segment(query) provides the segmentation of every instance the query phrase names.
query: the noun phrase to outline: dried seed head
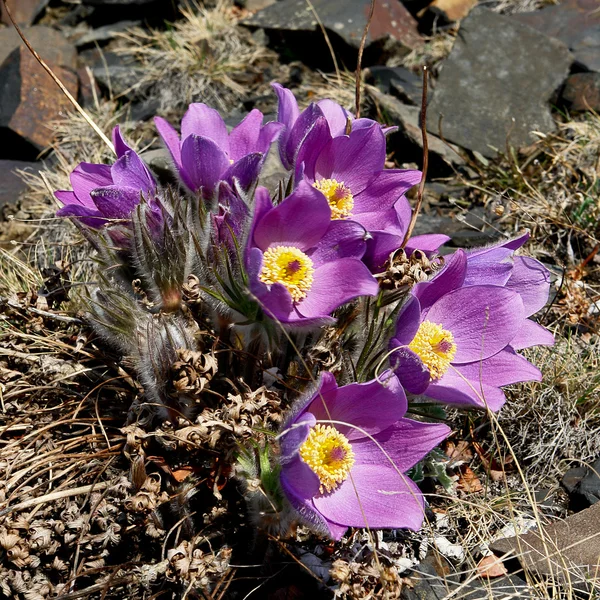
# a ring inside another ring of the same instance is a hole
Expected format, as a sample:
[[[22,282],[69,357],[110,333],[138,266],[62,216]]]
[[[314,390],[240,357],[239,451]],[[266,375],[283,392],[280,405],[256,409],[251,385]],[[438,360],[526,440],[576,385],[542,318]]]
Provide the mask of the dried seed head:
[[[433,274],[443,266],[443,259],[437,256],[430,259],[421,250],[415,250],[409,257],[403,249],[399,249],[390,256],[384,276],[381,282],[382,288],[391,290],[403,288],[411,288],[417,283],[428,280]]]

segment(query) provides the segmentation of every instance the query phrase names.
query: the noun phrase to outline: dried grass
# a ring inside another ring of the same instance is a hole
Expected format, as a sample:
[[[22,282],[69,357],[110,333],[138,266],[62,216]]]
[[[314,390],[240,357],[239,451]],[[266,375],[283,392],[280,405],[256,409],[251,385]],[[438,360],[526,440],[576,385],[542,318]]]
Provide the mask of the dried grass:
[[[236,26],[240,15],[233,7],[233,3],[227,0],[218,0],[214,8],[208,8],[195,3],[182,10],[183,19],[175,22],[165,31],[156,30],[148,32],[138,28],[121,35],[122,45],[117,51],[138,61],[143,68],[143,75],[136,87],[147,88],[146,93],[157,99],[162,112],[182,109],[192,102],[204,102],[225,112],[229,111],[246,95],[249,80],[261,77],[260,61],[275,58],[272,53],[254,40],[248,31]]]

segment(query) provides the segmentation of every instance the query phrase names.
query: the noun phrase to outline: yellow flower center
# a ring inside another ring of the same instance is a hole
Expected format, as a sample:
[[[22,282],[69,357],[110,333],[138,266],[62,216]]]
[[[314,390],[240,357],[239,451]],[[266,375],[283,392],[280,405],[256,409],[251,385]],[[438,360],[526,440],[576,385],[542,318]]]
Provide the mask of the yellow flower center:
[[[263,257],[263,267],[259,279],[264,283],[270,285],[277,283],[284,285],[290,293],[294,302],[298,302],[305,298],[307,293],[312,286],[314,269],[312,260],[298,248],[290,246],[276,246],[267,250]]]
[[[419,356],[430,372],[432,381],[437,381],[446,373],[456,353],[456,346],[453,335],[450,331],[443,329],[441,325],[426,320],[422,322],[413,340],[408,347]]]
[[[299,452],[302,459],[320,479],[320,493],[330,492],[340,483],[346,480],[354,463],[354,454],[350,443],[347,438],[334,427],[317,424],[311,430],[307,439],[300,448]]]
[[[351,212],[354,205],[353,197],[350,189],[343,184],[334,179],[322,179],[314,183],[313,186],[324,194],[330,206],[332,219],[344,219],[352,216]]]

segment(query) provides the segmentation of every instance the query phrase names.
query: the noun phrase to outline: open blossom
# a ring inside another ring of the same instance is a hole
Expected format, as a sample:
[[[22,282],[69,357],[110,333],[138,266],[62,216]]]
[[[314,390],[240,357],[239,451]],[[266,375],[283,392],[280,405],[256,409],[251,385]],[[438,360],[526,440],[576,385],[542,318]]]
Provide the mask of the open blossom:
[[[544,305],[548,292],[547,280],[543,282],[543,271],[535,267],[533,259],[511,261],[513,249],[507,248],[498,254],[496,246],[480,254],[457,251],[447,262],[444,269],[430,281],[417,284],[399,314],[395,333],[390,342],[392,366],[407,391],[452,404],[466,404],[498,410],[506,400],[500,387],[522,381],[541,380],[541,372],[514,350],[534,345],[554,343],[551,334],[527,318]]]
[[[324,195],[303,181],[293,194],[274,208],[266,189],[258,188],[256,192],[254,217],[246,251],[246,267],[250,281],[250,288],[268,315],[284,323],[299,325],[311,325],[335,322],[330,313],[343,304],[361,295],[375,296],[379,291],[378,284],[361,260],[365,250],[365,229],[357,223],[350,221],[332,221],[330,207]]]
[[[370,235],[364,260],[371,270],[376,271],[381,269],[391,253],[400,247],[410,223],[411,211],[410,206],[404,194],[421,180],[421,172],[417,170],[385,169],[386,151],[385,136],[377,122],[371,123],[346,135],[332,136],[326,131],[327,142],[317,148],[312,148],[312,140],[307,140],[299,152],[298,159],[304,179],[322,192],[329,202],[333,219],[353,220],[363,225]],[[429,252],[436,251],[449,237],[442,235],[412,237],[409,252],[417,248]]]
[[[160,209],[153,200],[156,192],[156,183],[153,176],[140,158],[123,140],[119,128],[115,127],[113,131],[113,141],[118,159],[112,166],[102,164],[80,163],[69,176],[74,191],[62,190],[56,191],[55,196],[64,206],[57,211],[57,216],[68,216],[77,217],[83,223],[94,228],[99,228],[111,220],[128,218],[143,198],[152,202],[151,211],[160,219]]]
[[[340,539],[348,527],[396,528],[420,529],[424,516],[424,501],[418,487],[404,474],[446,437],[450,430],[446,425],[423,423],[404,418],[407,408],[406,398],[398,379],[388,372],[383,374],[381,380],[338,387],[333,374],[326,372],[321,375],[316,391],[307,397],[300,408],[284,425],[280,439],[281,453],[280,482],[286,497],[303,519],[335,540]]]
[[[202,190],[204,197],[211,197],[219,181],[225,181],[232,185],[235,178],[243,189],[247,189],[257,181],[262,164],[271,144],[280,132],[282,125],[273,121],[263,126],[263,114],[257,109],[252,110],[242,121],[229,132],[225,123],[217,111],[201,103],[195,103],[190,105],[181,122],[181,138],[173,127],[165,120],[159,117],[155,117],[155,124],[172,157],[181,178],[186,187],[195,192]]]

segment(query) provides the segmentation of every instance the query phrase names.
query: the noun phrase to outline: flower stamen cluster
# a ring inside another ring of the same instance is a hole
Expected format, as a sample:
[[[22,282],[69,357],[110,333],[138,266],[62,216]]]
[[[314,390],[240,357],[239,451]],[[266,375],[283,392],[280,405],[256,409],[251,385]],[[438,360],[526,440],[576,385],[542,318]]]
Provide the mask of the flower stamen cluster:
[[[409,345],[409,349],[419,356],[419,357],[430,372],[431,380],[436,381],[440,379],[447,371],[456,354],[457,347],[451,332],[442,328],[440,324],[425,320],[420,325],[416,335]]]
[[[307,293],[312,288],[314,270],[312,260],[303,252],[294,246],[276,246],[265,251],[263,259],[263,266],[259,278],[264,284],[271,285],[277,283],[284,285],[289,292],[294,302],[298,302],[305,298]]]
[[[343,182],[339,182],[335,179],[322,179],[315,182],[313,186],[324,194],[328,202],[331,209],[331,219],[344,219],[352,217],[352,210],[354,206],[354,200],[351,191]]]
[[[317,424],[311,430],[307,439],[299,449],[299,454],[302,459],[318,477],[320,482],[320,493],[331,492],[341,483],[346,480],[354,463],[354,453],[350,443],[346,437],[334,427]]]

